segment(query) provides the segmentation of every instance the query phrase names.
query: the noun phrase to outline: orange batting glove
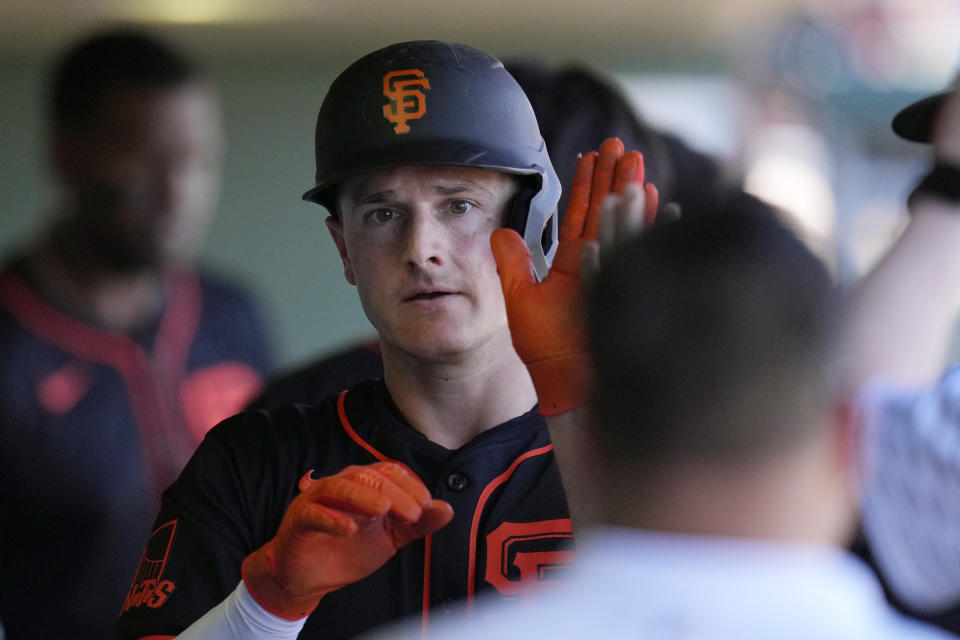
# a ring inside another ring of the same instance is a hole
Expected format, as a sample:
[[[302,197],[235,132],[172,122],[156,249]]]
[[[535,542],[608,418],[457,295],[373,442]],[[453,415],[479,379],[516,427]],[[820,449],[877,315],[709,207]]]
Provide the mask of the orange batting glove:
[[[270,541],[247,557],[242,566],[243,579],[250,594],[264,609],[285,619],[297,620],[310,614],[325,594],[370,575],[391,558],[398,549],[443,527],[454,515],[449,503],[433,499],[423,483],[400,463],[382,462],[364,466],[350,466],[334,476],[311,479],[309,471],[300,481],[300,493],[289,505],[277,533]]]
[[[528,250],[519,234],[512,229],[502,228],[492,233],[491,244],[505,297],[508,320],[515,349],[528,368],[538,395],[540,413],[548,416],[562,413],[587,404],[591,378],[581,286],[581,257],[586,246],[596,242],[604,199],[611,194],[620,194],[627,185],[634,182],[642,184],[645,196],[644,227],[651,225],[656,217],[658,194],[653,184],[643,184],[644,172],[642,155],[634,150],[626,154],[621,140],[612,138],[605,141],[598,152],[592,152],[580,158],[575,172],[568,209],[560,229],[557,253],[547,276],[539,284],[535,279]]]

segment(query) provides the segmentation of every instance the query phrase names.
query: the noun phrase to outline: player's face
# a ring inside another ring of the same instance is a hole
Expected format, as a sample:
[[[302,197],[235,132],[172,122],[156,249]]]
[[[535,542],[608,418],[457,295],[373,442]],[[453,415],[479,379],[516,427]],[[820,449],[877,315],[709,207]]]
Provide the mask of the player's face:
[[[465,167],[416,165],[383,170],[360,176],[343,183],[339,196],[340,219],[328,218],[328,226],[343,260],[347,281],[357,286],[363,308],[380,335],[385,348],[393,346],[410,355],[427,360],[442,361],[509,337],[502,293],[489,242],[490,234],[505,223],[508,206],[516,190],[515,178],[494,171]]]
[[[191,84],[176,88],[126,89],[108,94],[97,118],[86,130],[62,135],[57,144],[57,167],[71,197],[72,222],[78,235],[101,260],[118,269],[153,267],[192,260],[200,248],[210,223],[219,187],[221,142],[218,114],[211,92],[199,85]]]

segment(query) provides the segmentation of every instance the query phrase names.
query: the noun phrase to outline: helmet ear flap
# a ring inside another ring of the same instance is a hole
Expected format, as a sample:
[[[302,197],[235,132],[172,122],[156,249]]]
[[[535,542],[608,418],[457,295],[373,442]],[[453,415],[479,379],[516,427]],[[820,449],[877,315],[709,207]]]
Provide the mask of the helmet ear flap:
[[[553,227],[556,215],[551,215],[546,221],[542,231],[540,241],[541,247],[545,256],[549,256],[556,245],[554,241],[555,234],[554,233]]]
[[[538,281],[542,280],[546,275],[557,246],[555,224],[556,212],[543,216],[532,212],[534,198],[541,192],[543,179],[538,175],[518,176],[518,190],[512,200],[509,210],[506,226],[515,230],[522,236],[530,252]]]
[[[531,176],[517,176],[517,182],[518,186],[517,191],[513,197],[509,207],[508,215],[505,226],[514,229],[523,236],[529,215],[529,210],[532,199],[539,189],[537,185],[530,183],[534,181]]]

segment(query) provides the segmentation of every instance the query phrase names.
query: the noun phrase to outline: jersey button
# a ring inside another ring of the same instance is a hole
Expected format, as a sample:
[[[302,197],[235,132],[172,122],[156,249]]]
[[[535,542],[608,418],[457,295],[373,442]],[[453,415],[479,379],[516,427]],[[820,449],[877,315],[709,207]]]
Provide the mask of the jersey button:
[[[446,478],[446,484],[451,491],[458,492],[462,491],[468,486],[468,478],[463,474],[459,472],[453,472]]]

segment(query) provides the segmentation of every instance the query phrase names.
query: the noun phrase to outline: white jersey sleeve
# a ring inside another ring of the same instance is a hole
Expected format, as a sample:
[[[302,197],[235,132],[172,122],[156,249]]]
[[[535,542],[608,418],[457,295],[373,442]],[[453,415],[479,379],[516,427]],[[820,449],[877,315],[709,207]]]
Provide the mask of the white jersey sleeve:
[[[862,519],[864,531],[880,571],[894,593],[906,604],[922,612],[932,613],[960,603],[960,370],[959,366],[948,371],[934,387],[916,390],[873,384],[859,398],[858,408],[864,427],[864,461]]]

